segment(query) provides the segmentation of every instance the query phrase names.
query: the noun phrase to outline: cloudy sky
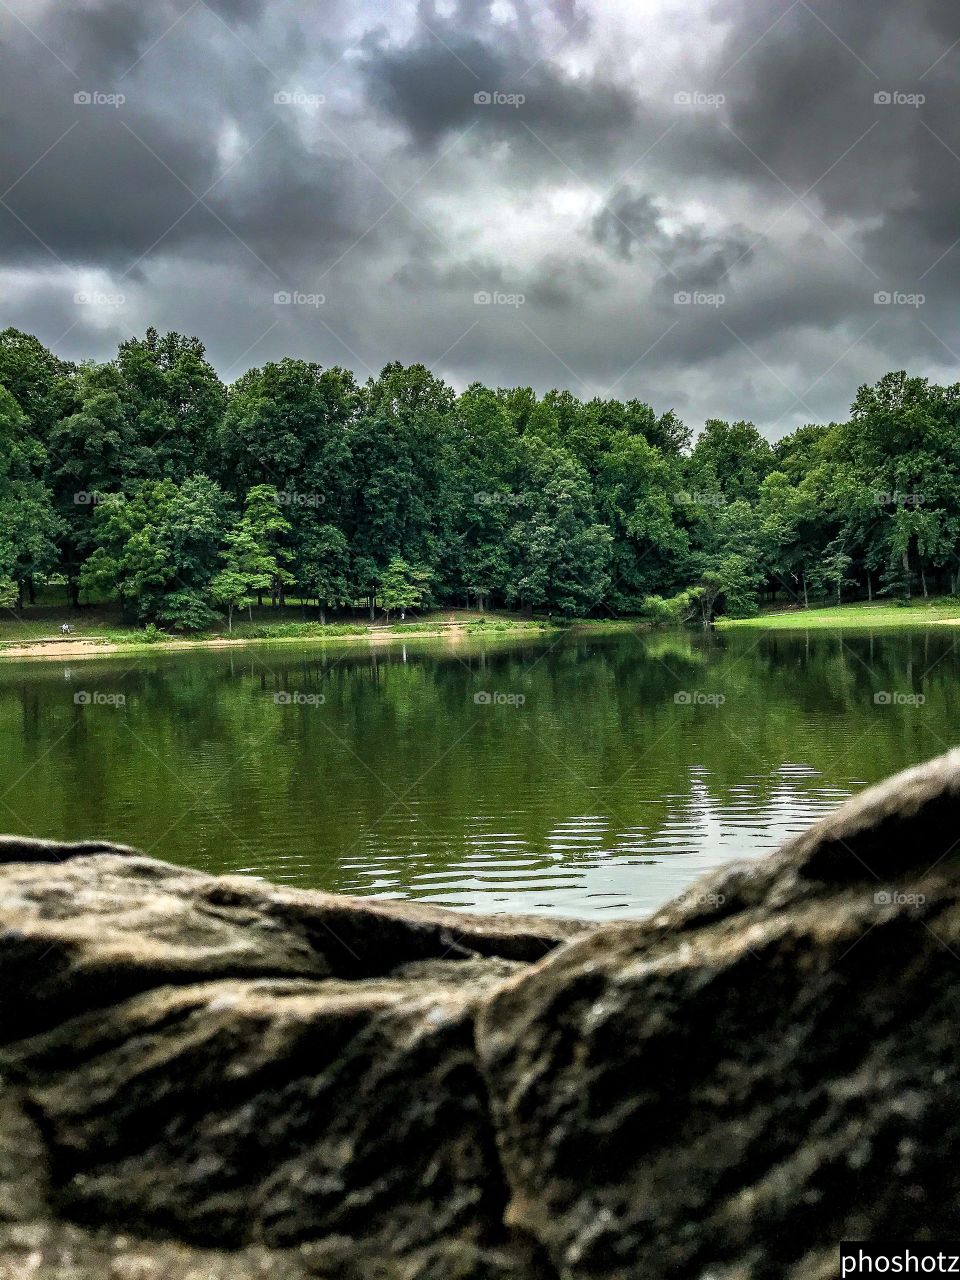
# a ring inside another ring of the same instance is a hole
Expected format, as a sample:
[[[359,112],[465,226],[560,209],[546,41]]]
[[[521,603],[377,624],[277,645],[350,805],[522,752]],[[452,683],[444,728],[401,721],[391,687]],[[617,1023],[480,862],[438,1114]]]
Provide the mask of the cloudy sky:
[[[389,360],[422,361],[454,384],[564,386],[581,395],[638,396],[698,427],[706,417],[751,418],[772,438],[802,423],[844,417],[857,385],[901,366],[951,383],[960,377],[960,5],[942,0],[403,0],[0,0],[0,322],[32,331],[65,358],[111,357],[118,341],[151,325],[199,334],[224,378],[286,353],[350,367],[362,381]]]

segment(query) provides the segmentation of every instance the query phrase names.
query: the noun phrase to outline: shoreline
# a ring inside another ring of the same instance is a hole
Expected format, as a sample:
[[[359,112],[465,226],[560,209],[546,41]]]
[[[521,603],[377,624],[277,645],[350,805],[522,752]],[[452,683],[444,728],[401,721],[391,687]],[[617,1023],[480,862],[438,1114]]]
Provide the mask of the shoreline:
[[[0,641],[0,660],[72,660],[134,654],[229,649],[268,645],[331,646],[363,644],[374,646],[447,637],[454,641],[485,636],[499,638],[565,633],[571,635],[608,634],[620,631],[651,631],[651,626],[640,619],[573,620],[564,625],[544,620],[504,619],[491,615],[488,623],[465,619],[428,624],[372,626],[348,633],[253,636],[222,634],[193,638],[167,637],[157,642],[112,640],[103,635]],[[717,632],[748,630],[775,632],[914,629],[960,626],[960,605],[917,605],[905,607],[860,603],[836,607],[772,612],[748,618],[720,618],[712,625]]]
[[[362,643],[377,645],[447,637],[458,641],[465,638],[540,635],[551,633],[581,634],[643,628],[642,622],[612,620],[608,622],[574,622],[564,628],[547,622],[526,622],[521,624],[499,621],[487,626],[458,622],[409,631],[385,627],[368,629],[354,634],[257,637],[232,637],[228,635],[194,639],[170,639],[147,643],[121,643],[101,638],[0,642],[0,660],[70,660],[153,652],[164,653],[210,649],[215,650],[267,645],[323,646]]]
[[[714,624],[717,631],[750,630],[771,632],[780,631],[824,631],[863,630],[874,628],[878,630],[919,629],[942,626],[960,626],[960,603],[929,602],[904,605],[862,602],[826,607],[814,607],[808,610],[793,609],[766,613],[747,618],[720,618]]]

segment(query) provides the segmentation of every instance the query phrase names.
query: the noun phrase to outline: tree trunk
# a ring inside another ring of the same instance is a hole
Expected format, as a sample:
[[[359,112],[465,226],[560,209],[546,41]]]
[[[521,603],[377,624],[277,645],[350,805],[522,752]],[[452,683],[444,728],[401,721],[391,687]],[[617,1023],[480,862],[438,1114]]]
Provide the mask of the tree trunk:
[[[868,592],[868,601],[872,602],[873,597],[872,590],[872,576],[869,568],[866,572]]]
[[[375,595],[368,596],[369,604],[369,613],[371,622],[375,621]]]
[[[248,601],[248,614],[251,624],[253,620],[252,613],[252,601]]]
[[[905,548],[902,555],[902,565],[905,577],[905,595],[908,601],[911,597],[910,568],[909,563],[909,553],[908,548]]]
[[[228,632],[232,634],[232,621],[234,606],[232,603],[228,603]]]
[[[928,589],[925,571],[922,560],[920,567],[923,597],[926,599],[928,598]]]
[[[808,594],[807,581],[805,573],[802,576],[803,593],[804,603],[804,608],[809,609]]]
[[[320,607],[320,620],[322,625],[326,625],[326,612],[325,608],[322,604]]]

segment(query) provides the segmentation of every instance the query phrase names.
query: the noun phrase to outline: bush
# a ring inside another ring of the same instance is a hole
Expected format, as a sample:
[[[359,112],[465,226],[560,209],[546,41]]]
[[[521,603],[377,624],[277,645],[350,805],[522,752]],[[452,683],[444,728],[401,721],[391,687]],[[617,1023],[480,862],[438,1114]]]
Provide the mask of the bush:
[[[178,631],[193,632],[208,630],[219,617],[211,608],[204,598],[195,590],[185,588],[164,597],[160,608],[156,610],[159,620],[168,624]]]
[[[325,624],[317,622],[281,622],[260,624],[242,623],[235,625],[232,635],[234,639],[275,639],[318,638],[349,635],[363,635],[367,630],[365,625],[358,623],[335,623]]]
[[[642,617],[654,626],[677,626],[690,619],[695,613],[700,590],[692,588],[683,591],[671,597],[663,597],[659,595],[650,595],[643,600]]]

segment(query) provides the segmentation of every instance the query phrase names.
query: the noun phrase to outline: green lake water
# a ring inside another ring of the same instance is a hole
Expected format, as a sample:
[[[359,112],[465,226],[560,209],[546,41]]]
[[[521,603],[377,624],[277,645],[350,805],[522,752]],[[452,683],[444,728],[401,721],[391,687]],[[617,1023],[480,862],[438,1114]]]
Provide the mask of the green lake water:
[[[413,639],[386,645],[274,646],[62,662],[0,662],[0,830],[56,838],[106,838],[133,844],[163,859],[213,872],[247,873],[301,886],[373,896],[416,898],[456,907],[621,917],[642,915],[681,891],[701,872],[737,858],[762,856],[861,787],[949,748],[960,738],[960,628],[925,632],[638,634],[520,638]]]

